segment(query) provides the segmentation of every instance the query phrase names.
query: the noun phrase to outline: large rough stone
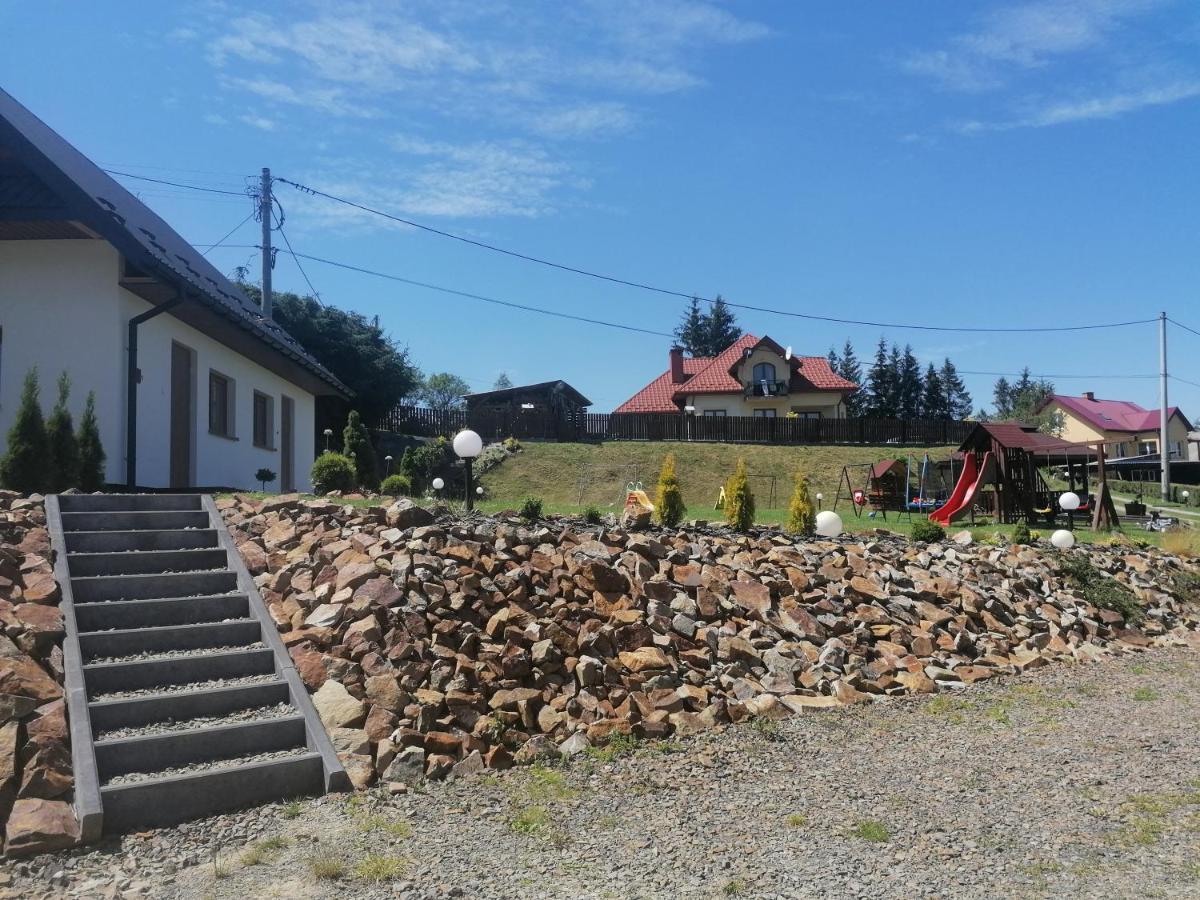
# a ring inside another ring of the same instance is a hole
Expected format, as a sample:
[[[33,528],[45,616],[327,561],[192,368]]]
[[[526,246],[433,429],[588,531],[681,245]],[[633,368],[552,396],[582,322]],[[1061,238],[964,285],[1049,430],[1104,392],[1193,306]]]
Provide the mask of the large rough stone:
[[[405,497],[390,506],[386,511],[386,520],[388,525],[395,528],[403,529],[416,528],[432,524],[434,520],[434,515]]]
[[[30,798],[17,800],[13,806],[6,827],[6,853],[12,856],[29,855],[68,848],[78,843],[79,839],[78,823],[69,804],[63,801]]]
[[[330,679],[312,696],[313,703],[322,721],[328,729],[344,727],[356,727],[362,724],[367,713],[363,702],[352,696],[340,682]]]

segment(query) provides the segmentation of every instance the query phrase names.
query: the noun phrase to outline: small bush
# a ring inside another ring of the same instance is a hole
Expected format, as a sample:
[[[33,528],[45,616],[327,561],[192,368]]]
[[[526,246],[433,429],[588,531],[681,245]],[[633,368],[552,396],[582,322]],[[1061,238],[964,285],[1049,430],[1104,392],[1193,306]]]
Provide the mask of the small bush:
[[[1032,536],[1028,525],[1024,522],[1020,522],[1014,528],[1012,536],[1013,543],[1023,545],[1029,545],[1032,541]]]
[[[794,488],[789,507],[787,531],[798,534],[810,534],[814,532],[816,511],[810,495],[808,475],[798,471],[795,476]]]
[[[79,489],[85,492],[93,492],[101,490],[105,483],[105,468],[106,456],[102,444],[95,412],[95,394],[93,390],[88,395],[79,428],[78,437],[79,463]]]
[[[945,538],[945,531],[941,526],[934,522],[927,519],[918,519],[912,523],[911,534],[913,541],[929,543],[940,541]]]
[[[397,496],[410,495],[412,488],[411,480],[408,476],[401,474],[392,474],[383,480],[380,488],[380,492],[385,495],[392,496]]]
[[[1144,617],[1144,610],[1131,590],[1116,579],[1100,572],[1084,556],[1072,555],[1065,559],[1060,568],[1061,573],[1086,601],[1097,607],[1119,613],[1126,622],[1133,624],[1140,623]]]
[[[750,489],[744,459],[739,459],[734,472],[725,486],[725,498],[724,511],[727,524],[740,531],[747,531],[753,526],[755,511],[755,502],[753,494]]]
[[[263,467],[255,472],[255,479],[260,482],[263,491],[265,492],[267,483],[272,482],[276,479],[276,473],[267,467]]]
[[[354,461],[356,486],[367,488],[375,488],[378,484],[377,464],[376,457],[368,429],[362,423],[358,411],[351,410],[343,434],[343,454]]]
[[[543,512],[543,502],[541,498],[533,497],[527,497],[523,501],[519,510],[519,516],[524,520],[528,522],[533,522],[542,518]]]
[[[353,490],[356,485],[356,471],[353,461],[346,456],[335,452],[325,452],[314,461],[310,475],[315,493],[323,494],[336,490],[345,492]]]
[[[857,823],[852,833],[857,837],[870,842],[877,842],[881,843],[886,842],[890,839],[890,831],[884,824],[875,820],[865,820]]]
[[[519,452],[522,448],[521,442],[514,437],[509,437],[503,441],[505,449],[512,453]]]
[[[39,384],[37,370],[35,366],[25,376],[17,411],[7,437],[7,450],[0,462],[0,486],[25,494],[45,491],[50,478],[49,448],[45,425],[39,401]]]
[[[590,505],[584,509],[582,515],[584,520],[587,524],[596,525],[601,524],[603,520],[601,511],[595,505]]]
[[[71,415],[67,405],[70,392],[70,377],[64,370],[59,377],[57,402],[46,422],[46,428],[49,457],[50,478],[48,489],[52,492],[58,493],[78,485],[79,475],[79,448]]]
[[[681,522],[686,511],[675,472],[675,458],[673,453],[669,453],[665,456],[657,487],[655,502],[656,514],[661,525],[665,527],[674,528]]]
[[[402,456],[400,466],[400,474],[406,475],[410,480],[413,490],[417,492],[424,490],[437,475],[448,468],[452,454],[452,444],[443,436],[431,442],[407,449]]]

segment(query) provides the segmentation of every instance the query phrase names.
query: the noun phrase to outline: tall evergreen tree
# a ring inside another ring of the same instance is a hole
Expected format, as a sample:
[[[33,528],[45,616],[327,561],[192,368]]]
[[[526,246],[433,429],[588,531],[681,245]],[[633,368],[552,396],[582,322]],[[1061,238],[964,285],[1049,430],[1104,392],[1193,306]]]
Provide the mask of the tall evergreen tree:
[[[866,413],[873,417],[889,417],[894,392],[892,370],[889,365],[887,341],[881,337],[877,346],[874,361],[867,377],[867,395],[864,401]]]
[[[922,385],[922,376],[919,363],[910,344],[906,345],[901,353],[898,374],[898,407],[900,417],[906,419],[917,419],[921,413]]]
[[[690,303],[674,333],[676,344],[692,357],[702,357],[707,355],[706,319],[700,307],[699,298],[693,297]]]
[[[46,423],[50,475],[48,485],[49,491],[57,493],[78,485],[79,473],[79,450],[72,418],[67,404],[70,391],[70,377],[64,370],[60,375],[57,385],[58,391],[57,401]]]
[[[732,312],[719,293],[707,314],[705,327],[708,355],[713,356],[717,355],[739,339],[742,333]]]
[[[835,370],[841,377],[863,387],[863,375],[861,365],[855,353],[851,341],[847,339],[842,350],[839,367]],[[847,415],[851,417],[862,415],[865,404],[865,391],[861,390],[847,394],[845,402]]]
[[[506,372],[501,372],[497,377],[493,386],[493,390],[505,390],[513,387],[512,382]]]
[[[106,457],[101,440],[95,410],[95,392],[91,391],[88,395],[79,428],[78,442],[79,458],[79,489],[85,492],[93,492],[101,490],[105,483],[105,465]]]
[[[831,347],[827,354],[827,360],[832,371],[836,374],[840,374],[841,364],[838,354],[835,348]]]
[[[948,399],[940,375],[933,365],[929,362],[924,376],[920,414],[921,418],[936,420],[948,418]]]
[[[22,493],[29,494],[46,490],[50,475],[48,445],[43,415],[40,406],[38,373],[35,365],[25,376],[20,399],[14,420],[7,437],[7,450],[0,462],[0,486]]]
[[[947,414],[949,418],[956,420],[963,420],[970,417],[973,409],[973,402],[972,398],[952,361],[947,357],[944,361],[939,374],[942,385],[942,389],[947,401]]]
[[[1003,419],[1011,416],[1012,406],[1013,389],[1006,377],[1000,376],[995,383],[993,389],[993,406],[996,417]]]

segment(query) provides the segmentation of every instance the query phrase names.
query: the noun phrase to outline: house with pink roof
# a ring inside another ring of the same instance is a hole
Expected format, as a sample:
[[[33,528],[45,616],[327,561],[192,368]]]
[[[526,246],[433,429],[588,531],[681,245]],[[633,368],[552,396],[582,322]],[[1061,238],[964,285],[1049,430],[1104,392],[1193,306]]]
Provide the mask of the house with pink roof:
[[[1038,412],[1060,413],[1065,424],[1060,437],[1068,441],[1094,444],[1103,441],[1108,455],[1114,458],[1158,454],[1160,438],[1160,411],[1146,409],[1130,401],[1098,399],[1093,392],[1086,392],[1081,396],[1054,394],[1047,399]],[[1172,459],[1196,459],[1197,444],[1188,440],[1192,424],[1177,407],[1168,407],[1168,451]]]
[[[791,414],[806,418],[845,418],[845,398],[859,386],[833,373],[827,358],[820,356],[796,356],[769,337],[745,334],[715,357],[688,358],[679,347],[670,348],[667,369],[615,409],[614,413],[688,413],[700,416],[786,417]]]

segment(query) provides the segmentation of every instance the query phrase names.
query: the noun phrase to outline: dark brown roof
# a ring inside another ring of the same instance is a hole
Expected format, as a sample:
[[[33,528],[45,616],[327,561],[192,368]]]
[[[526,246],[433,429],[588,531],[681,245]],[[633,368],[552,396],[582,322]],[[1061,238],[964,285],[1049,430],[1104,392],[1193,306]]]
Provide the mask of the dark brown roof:
[[[1097,451],[1088,444],[1067,441],[1038,431],[1036,427],[1018,422],[978,422],[961,445],[960,449],[989,449],[988,445],[993,440],[1004,448],[1021,449],[1034,454],[1076,459],[1093,457]]]
[[[557,391],[565,395],[577,405],[582,407],[591,406],[592,402],[567,382],[560,380],[554,380],[545,382],[465,395],[468,404],[494,400],[512,399],[524,395]]]

